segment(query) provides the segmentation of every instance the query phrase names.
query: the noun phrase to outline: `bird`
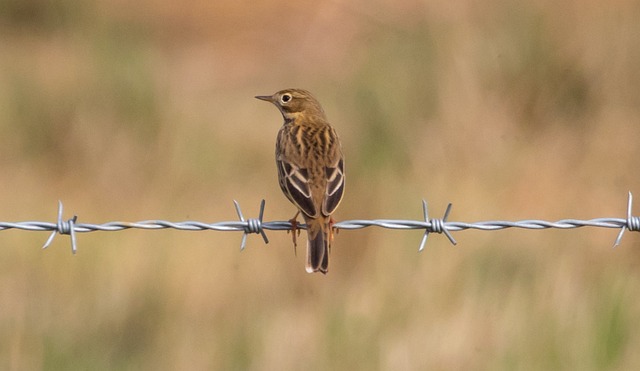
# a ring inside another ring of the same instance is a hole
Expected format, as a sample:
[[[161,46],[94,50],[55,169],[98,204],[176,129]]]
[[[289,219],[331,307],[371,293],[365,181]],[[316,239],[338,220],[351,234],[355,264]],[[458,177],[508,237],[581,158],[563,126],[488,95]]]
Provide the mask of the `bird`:
[[[340,140],[335,130],[328,121],[324,111],[317,99],[308,91],[301,89],[285,89],[268,96],[256,96],[255,98],[274,104],[283,116],[284,122],[277,135],[275,156],[280,188],[284,194],[299,210],[291,221],[295,246],[296,217],[301,213],[307,227],[307,259],[305,268],[308,273],[319,272],[324,274],[328,273],[329,253],[333,237],[332,231],[334,222],[331,216],[336,210],[344,196],[345,180],[344,157]]]

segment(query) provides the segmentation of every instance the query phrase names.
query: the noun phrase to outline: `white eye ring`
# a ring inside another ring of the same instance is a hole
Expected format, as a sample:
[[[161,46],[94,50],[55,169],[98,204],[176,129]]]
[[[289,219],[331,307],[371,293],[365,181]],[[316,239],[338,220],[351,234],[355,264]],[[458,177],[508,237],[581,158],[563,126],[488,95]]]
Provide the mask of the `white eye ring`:
[[[286,104],[290,102],[292,99],[292,95],[288,93],[286,93],[281,96],[280,100],[282,104]]]

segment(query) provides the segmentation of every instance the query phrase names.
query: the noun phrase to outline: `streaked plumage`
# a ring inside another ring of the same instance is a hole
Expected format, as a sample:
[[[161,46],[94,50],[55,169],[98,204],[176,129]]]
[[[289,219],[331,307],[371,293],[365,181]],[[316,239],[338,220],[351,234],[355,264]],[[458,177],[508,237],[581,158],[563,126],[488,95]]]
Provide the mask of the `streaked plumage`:
[[[310,273],[318,271],[327,274],[330,245],[332,240],[331,225],[331,215],[337,208],[343,196],[344,188],[344,160],[340,142],[335,130],[328,122],[324,112],[319,103],[308,91],[297,89],[286,89],[269,96],[257,96],[256,98],[273,103],[283,115],[284,123],[277,136],[276,149],[276,162],[281,190],[302,213],[307,227],[308,238],[306,271]]]

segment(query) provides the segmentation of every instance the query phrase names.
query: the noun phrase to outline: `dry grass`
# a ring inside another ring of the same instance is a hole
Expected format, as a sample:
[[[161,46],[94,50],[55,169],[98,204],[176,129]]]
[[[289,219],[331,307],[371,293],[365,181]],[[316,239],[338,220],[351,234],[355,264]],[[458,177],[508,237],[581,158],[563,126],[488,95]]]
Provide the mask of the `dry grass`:
[[[343,139],[348,163],[348,192],[336,218],[419,218],[421,197],[429,199],[433,214],[454,202],[453,220],[467,220],[623,216],[626,191],[639,192],[640,116],[640,4],[632,1],[549,2],[545,1],[439,2],[291,2],[276,0],[258,5],[206,1],[168,2],[9,0],[0,5],[0,220],[53,220],[58,198],[83,221],[159,219],[216,221],[235,219],[231,199],[239,199],[246,214],[255,215],[260,198],[267,199],[267,220],[286,220],[294,211],[278,189],[272,155],[275,135],[281,120],[276,110],[251,98],[287,87],[302,87],[316,92]],[[369,229],[339,233],[333,252],[331,271],[326,277],[304,273],[302,253],[295,257],[286,233],[270,233],[271,244],[265,246],[253,235],[245,252],[238,253],[240,234],[133,231],[79,235],[79,255],[71,257],[64,237],[45,252],[37,250],[47,235],[14,231],[0,232],[0,369],[638,369],[639,317],[638,235],[627,233],[620,248],[611,251],[615,230],[464,232],[456,234],[457,248],[435,235],[422,255],[416,252],[421,233]]]

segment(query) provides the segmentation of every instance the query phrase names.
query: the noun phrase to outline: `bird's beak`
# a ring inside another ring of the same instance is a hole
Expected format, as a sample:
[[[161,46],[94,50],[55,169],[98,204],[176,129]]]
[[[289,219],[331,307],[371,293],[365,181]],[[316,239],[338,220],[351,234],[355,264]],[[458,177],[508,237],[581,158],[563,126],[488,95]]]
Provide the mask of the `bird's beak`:
[[[270,102],[273,102],[273,97],[271,96],[255,96],[256,99],[262,100]]]

